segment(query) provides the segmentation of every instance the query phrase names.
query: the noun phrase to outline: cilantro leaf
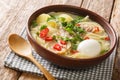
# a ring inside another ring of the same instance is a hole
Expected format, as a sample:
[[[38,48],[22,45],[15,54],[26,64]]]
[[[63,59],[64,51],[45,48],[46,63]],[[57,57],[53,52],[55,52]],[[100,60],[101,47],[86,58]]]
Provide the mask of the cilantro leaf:
[[[38,25],[35,19],[34,21],[33,19],[32,23],[32,27],[36,27]]]
[[[67,26],[67,22],[62,22],[62,26],[64,27]]]
[[[57,42],[57,38],[54,34],[52,38]]]
[[[103,50],[99,53],[103,54],[109,50]]]
[[[42,25],[40,28],[40,30],[42,30],[46,28],[48,26],[46,25]]]
[[[78,45],[76,44],[72,44],[72,47],[70,47],[74,50],[76,50]]]
[[[51,17],[47,19],[47,22],[51,20],[57,19],[56,18],[56,17],[52,15],[50,15]]]

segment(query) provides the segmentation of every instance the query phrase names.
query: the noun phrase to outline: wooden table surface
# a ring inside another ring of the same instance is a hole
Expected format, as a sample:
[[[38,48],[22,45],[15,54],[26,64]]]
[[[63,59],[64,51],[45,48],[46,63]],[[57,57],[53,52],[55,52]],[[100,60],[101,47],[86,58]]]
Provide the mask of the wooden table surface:
[[[88,9],[94,12],[95,12],[107,20],[114,28],[119,35],[120,35],[120,0],[0,0],[0,80],[44,80],[44,79],[39,77],[39,76],[29,74],[29,73],[20,72],[13,70],[4,67],[4,59],[8,54],[11,51],[9,47],[8,46],[7,39],[9,34],[14,33],[20,34],[20,33],[25,26],[27,26],[27,21],[30,15],[35,11],[40,8],[48,5],[59,4],[64,4],[73,5]],[[120,43],[118,46],[117,53],[114,66],[112,80],[120,80]],[[119,37],[120,39],[120,36]]]

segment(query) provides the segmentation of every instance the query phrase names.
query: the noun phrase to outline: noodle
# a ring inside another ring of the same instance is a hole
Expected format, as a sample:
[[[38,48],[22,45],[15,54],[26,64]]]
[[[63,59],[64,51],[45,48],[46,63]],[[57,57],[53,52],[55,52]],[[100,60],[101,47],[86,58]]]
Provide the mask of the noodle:
[[[76,47],[78,47],[78,44],[87,39],[92,39],[96,40],[100,43],[101,47],[101,51],[98,55],[105,54],[105,52],[109,50],[110,44],[108,35],[102,27],[101,25],[93,21],[87,16],[85,17],[72,14],[63,12],[51,12],[47,14],[42,13],[44,14],[39,15],[35,21],[35,23],[31,25],[31,33],[34,39],[41,45],[51,51],[56,53],[56,54],[68,57],[75,58],[89,58],[89,56],[83,55],[78,51],[77,52]]]

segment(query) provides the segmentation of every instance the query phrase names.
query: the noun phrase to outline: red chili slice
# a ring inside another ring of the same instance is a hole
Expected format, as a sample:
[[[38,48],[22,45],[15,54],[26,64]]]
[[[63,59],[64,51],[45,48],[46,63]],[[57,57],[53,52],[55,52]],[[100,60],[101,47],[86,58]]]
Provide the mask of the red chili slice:
[[[52,47],[56,50],[59,51],[61,51],[62,47],[58,44],[56,44]]]
[[[109,37],[105,37],[105,40],[108,41],[111,39]]]
[[[45,41],[52,41],[53,39],[51,36],[49,37],[45,37]]]
[[[40,31],[40,37],[42,38],[46,37],[49,31],[49,30],[50,29],[46,28]]]
[[[60,42],[61,44],[66,45],[68,43],[66,41],[60,40]]]
[[[90,39],[89,37],[84,37],[85,40]]]
[[[93,30],[94,33],[99,32],[99,27],[95,27]]]

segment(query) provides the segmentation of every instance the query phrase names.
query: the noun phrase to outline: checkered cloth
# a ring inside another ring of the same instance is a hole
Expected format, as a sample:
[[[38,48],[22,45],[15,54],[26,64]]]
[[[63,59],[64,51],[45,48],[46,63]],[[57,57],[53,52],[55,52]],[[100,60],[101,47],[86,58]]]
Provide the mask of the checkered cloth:
[[[82,69],[84,68],[76,69],[72,69],[62,68],[51,63],[47,61],[41,57],[33,50],[33,55],[37,61],[41,63],[54,77],[56,77],[57,80],[111,80],[112,75],[113,67],[114,62],[115,54],[116,53],[114,49],[113,53],[109,56],[111,57],[109,57],[101,63],[95,66],[90,67],[86,68]],[[11,53],[7,56],[6,57],[5,62],[4,60],[4,65],[7,67],[18,70],[18,71],[22,71],[32,73],[37,74],[41,76],[44,74],[31,62],[17,55],[13,52],[9,52]],[[24,29],[21,35],[22,37],[26,38],[26,33]]]

